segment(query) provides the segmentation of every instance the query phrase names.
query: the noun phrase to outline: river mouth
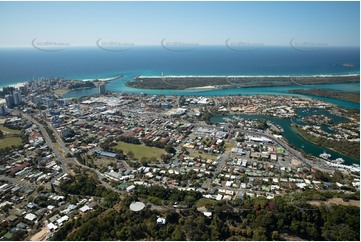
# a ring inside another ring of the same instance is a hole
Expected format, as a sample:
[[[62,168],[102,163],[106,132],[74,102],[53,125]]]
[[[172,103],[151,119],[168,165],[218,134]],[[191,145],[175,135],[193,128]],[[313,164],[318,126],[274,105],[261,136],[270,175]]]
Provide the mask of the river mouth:
[[[125,84],[137,76],[134,74],[125,74],[120,80],[110,81],[106,85],[106,90],[119,93],[123,92],[131,94],[165,95],[186,96],[220,96],[243,95],[274,95],[293,96],[313,98],[335,104],[341,107],[345,108],[360,109],[360,103],[354,103],[337,99],[317,96],[305,95],[289,93],[290,90],[295,89],[295,86],[286,86],[264,87],[257,87],[239,88],[235,87],[224,89],[207,89],[203,90],[201,89],[175,90],[153,89],[143,89],[130,87]],[[360,92],[360,83],[343,83],[341,84],[323,84],[302,86],[303,89],[314,89],[314,88],[334,90]],[[98,94],[98,88],[89,88],[91,89],[76,90],[68,92],[63,95],[64,98],[78,98]]]

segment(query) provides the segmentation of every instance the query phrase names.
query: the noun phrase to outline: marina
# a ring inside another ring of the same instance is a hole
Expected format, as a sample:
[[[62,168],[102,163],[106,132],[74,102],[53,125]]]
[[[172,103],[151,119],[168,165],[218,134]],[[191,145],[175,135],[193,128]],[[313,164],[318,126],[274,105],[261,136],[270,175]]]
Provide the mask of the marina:
[[[333,150],[321,147],[313,143],[306,140],[298,134],[291,124],[295,123],[300,125],[302,117],[312,114],[319,113],[330,115],[335,119],[339,121],[344,119],[335,115],[329,113],[324,110],[306,109],[298,109],[297,111],[298,117],[295,119],[289,119],[273,117],[255,114],[247,114],[233,115],[233,117],[241,118],[246,119],[266,119],[279,126],[284,130],[281,134],[287,141],[290,144],[294,147],[306,153],[306,154],[310,154],[316,157],[320,157],[321,154],[326,153],[325,158],[335,157],[344,159],[344,165],[360,164],[359,160],[346,156],[337,152]],[[215,116],[210,119],[211,122],[225,122],[224,118],[232,118],[232,116],[227,116],[223,117],[219,116]],[[323,160],[334,164],[339,164],[336,162],[332,162],[329,160]],[[342,160],[338,160],[339,163]]]

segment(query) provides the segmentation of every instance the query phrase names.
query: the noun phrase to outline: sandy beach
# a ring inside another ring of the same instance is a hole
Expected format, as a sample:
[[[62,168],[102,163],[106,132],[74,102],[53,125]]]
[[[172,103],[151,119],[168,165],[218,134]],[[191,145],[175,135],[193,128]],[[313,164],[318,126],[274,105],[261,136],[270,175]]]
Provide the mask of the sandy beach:
[[[140,75],[136,78],[142,79],[151,78],[255,78],[275,78],[279,77],[286,78],[297,77],[301,78],[308,77],[346,77],[359,76],[359,74],[345,74],[343,75],[226,75],[228,76],[222,75],[174,75],[154,76],[146,76]]]
[[[206,90],[211,89],[216,89],[219,87],[215,86],[203,86],[201,87],[197,87],[187,88],[184,90],[203,90],[208,89]]]
[[[21,82],[23,83],[19,83],[8,85],[8,86],[16,88],[19,88],[27,84],[27,82]],[[3,87],[0,87],[0,91],[4,90],[3,89]]]

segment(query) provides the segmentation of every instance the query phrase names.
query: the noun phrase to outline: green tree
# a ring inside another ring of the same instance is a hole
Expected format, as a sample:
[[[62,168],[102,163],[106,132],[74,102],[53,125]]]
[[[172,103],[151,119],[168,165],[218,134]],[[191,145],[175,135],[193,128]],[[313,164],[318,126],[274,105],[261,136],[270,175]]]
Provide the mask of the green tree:
[[[261,241],[263,241],[267,240],[266,231],[266,229],[261,227],[257,227],[253,232],[253,235],[252,240]]]
[[[185,234],[182,228],[180,227],[182,226],[177,226],[173,233],[171,237],[171,240],[178,241],[184,241],[186,239]]]
[[[131,151],[130,150],[127,154],[127,155],[130,159],[134,159],[134,157],[135,157],[133,152]]]
[[[272,231],[272,240],[280,240],[279,233],[278,231]]]
[[[168,145],[165,146],[165,151],[168,153],[175,154],[176,152],[176,151],[173,146],[168,144]]]

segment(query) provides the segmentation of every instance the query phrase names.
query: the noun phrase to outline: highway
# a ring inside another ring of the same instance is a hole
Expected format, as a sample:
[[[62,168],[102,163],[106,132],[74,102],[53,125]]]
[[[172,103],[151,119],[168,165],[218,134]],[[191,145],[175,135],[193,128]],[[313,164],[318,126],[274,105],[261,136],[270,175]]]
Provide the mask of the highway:
[[[61,166],[64,174],[69,172],[69,164],[73,164],[73,165],[82,167],[83,168],[88,169],[92,171],[96,174],[99,181],[106,188],[118,193],[121,193],[121,191],[113,187],[103,180],[105,177],[97,170],[84,165],[78,162],[76,158],[69,158],[65,157],[66,153],[70,153],[70,150],[68,149],[63,141],[55,129],[50,125],[47,126],[53,131],[56,140],[60,147],[55,147],[53,142],[51,140],[43,125],[30,116],[24,113],[21,113],[23,117],[24,118],[32,122],[38,126],[44,138],[46,143],[53,152],[55,158],[61,162]],[[56,178],[54,178],[49,182],[51,183]],[[19,115],[19,111],[17,111],[18,113]]]
[[[23,117],[24,118],[37,125],[44,138],[45,141],[49,148],[52,150],[55,157],[55,158],[61,162],[61,165],[63,172],[68,173],[68,168],[65,163],[65,159],[64,158],[56,148],[54,145],[54,143],[52,142],[50,137],[42,124],[41,124],[36,120],[30,116],[24,113],[21,113]],[[17,112],[19,112],[18,110]]]

